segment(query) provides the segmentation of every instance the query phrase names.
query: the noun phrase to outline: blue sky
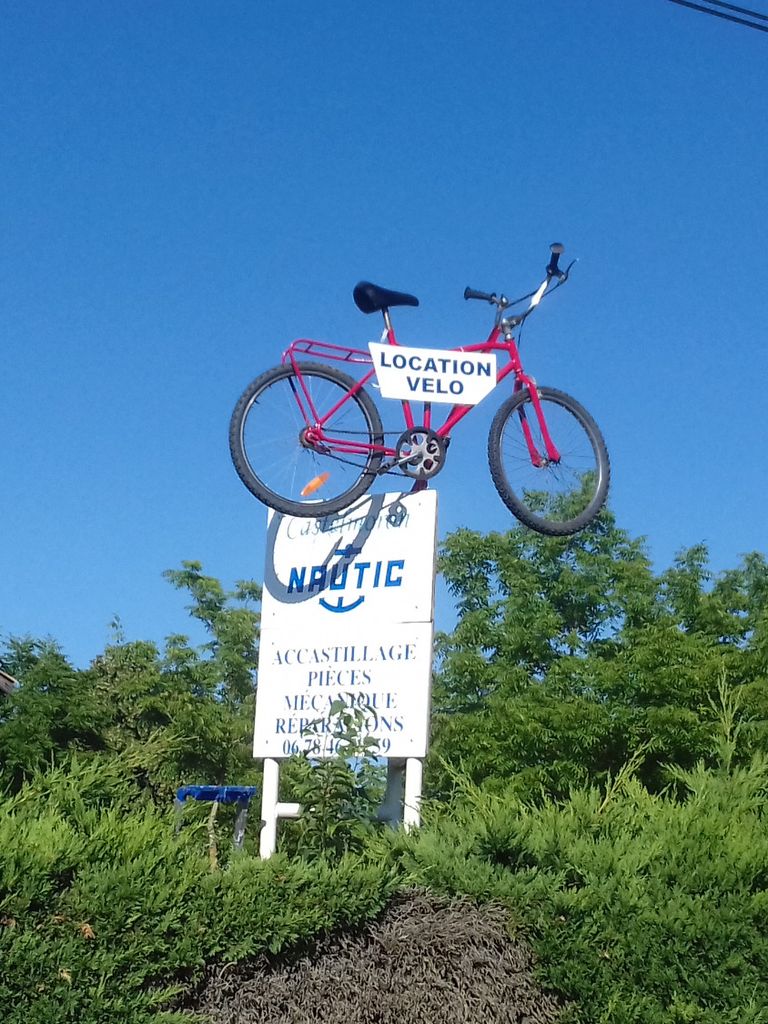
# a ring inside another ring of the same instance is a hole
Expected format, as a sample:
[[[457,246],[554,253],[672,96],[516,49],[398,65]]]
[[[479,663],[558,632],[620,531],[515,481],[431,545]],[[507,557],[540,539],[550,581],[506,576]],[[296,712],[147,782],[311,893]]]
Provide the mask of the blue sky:
[[[705,541],[716,569],[733,566],[744,551],[764,550],[768,293],[762,280],[768,188],[763,100],[768,91],[767,36],[657,0],[535,0],[409,3],[146,0],[8,1],[0,41],[0,168],[3,392],[1,414],[0,634],[51,635],[80,666],[102,650],[117,613],[129,638],[158,639],[187,627],[182,598],[161,579],[162,570],[194,558],[226,582],[262,575],[266,511],[244,490],[228,460],[228,419],[240,391],[298,336],[359,346],[379,335],[379,322],[357,311],[350,290],[361,277],[420,296],[421,308],[394,311],[401,342],[450,347],[485,338],[489,308],[462,300],[464,285],[518,294],[538,283],[553,239],[580,258],[569,283],[525,328],[524,363],[540,382],[569,391],[590,409],[605,433],[613,463],[612,505],[622,526],[647,538],[650,555],[663,568],[681,547]],[[495,395],[458,429],[439,488],[441,535],[459,526],[502,530],[513,523],[489,481],[484,446]]]

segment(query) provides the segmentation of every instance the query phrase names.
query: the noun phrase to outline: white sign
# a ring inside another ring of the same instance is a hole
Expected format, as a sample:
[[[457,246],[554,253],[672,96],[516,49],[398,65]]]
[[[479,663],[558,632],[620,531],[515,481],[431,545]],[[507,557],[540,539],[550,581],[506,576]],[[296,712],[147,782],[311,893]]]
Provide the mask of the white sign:
[[[347,631],[363,620],[382,622],[424,622],[433,619],[435,546],[436,540],[436,491],[425,491],[410,495],[393,494],[368,496],[343,513],[319,519],[282,516],[271,511],[268,520],[267,559],[262,600],[262,630],[273,623],[278,628],[304,628],[315,623]]]
[[[424,757],[427,748],[429,713],[429,687],[432,659],[432,623],[365,625],[343,635],[317,628],[298,634],[294,631],[271,631],[261,639],[254,752],[255,757],[283,758],[305,750],[313,756],[333,756],[338,744],[330,714],[331,705],[339,700],[350,710],[359,709],[365,714],[363,734],[377,741],[377,754],[389,757]]]
[[[467,405],[476,405],[496,387],[496,357],[494,353],[487,354],[436,349],[422,349],[371,342],[369,347],[381,393],[384,398]]]
[[[268,522],[267,565],[263,592],[254,749],[254,757],[281,758],[306,750],[313,756],[332,756],[338,744],[330,707],[340,701],[347,709],[364,712],[363,734],[374,739],[381,756],[415,758],[425,756],[427,750],[432,657],[437,501],[435,491],[369,496],[341,514],[321,519],[290,517],[271,512]]]

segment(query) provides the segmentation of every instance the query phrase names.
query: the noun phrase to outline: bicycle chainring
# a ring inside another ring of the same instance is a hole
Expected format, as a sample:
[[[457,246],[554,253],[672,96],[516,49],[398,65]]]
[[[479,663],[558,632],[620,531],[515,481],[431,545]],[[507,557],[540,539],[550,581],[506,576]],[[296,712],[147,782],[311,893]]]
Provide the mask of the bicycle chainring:
[[[395,464],[405,475],[420,480],[431,479],[443,468],[447,451],[447,442],[431,429],[421,426],[417,426],[401,434],[397,442]]]

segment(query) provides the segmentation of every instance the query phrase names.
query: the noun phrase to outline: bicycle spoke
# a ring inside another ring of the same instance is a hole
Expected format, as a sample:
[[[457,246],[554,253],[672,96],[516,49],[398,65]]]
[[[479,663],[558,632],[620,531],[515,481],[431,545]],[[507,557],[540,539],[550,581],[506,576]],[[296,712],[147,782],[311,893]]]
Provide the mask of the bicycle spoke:
[[[303,364],[301,380],[289,366],[265,374],[242,399],[234,415],[230,438],[236,465],[244,480],[263,501],[287,508],[336,504],[347,495],[367,488],[372,475],[368,467],[382,458],[370,448],[362,452],[346,452],[344,442],[371,446],[373,440],[370,398],[350,394],[351,379],[327,367]],[[315,414],[322,422],[322,440],[315,442],[309,430],[316,427]],[[381,429],[376,416],[376,428]]]
[[[493,479],[504,501],[523,522],[545,533],[566,534],[580,528],[595,515],[604,499],[607,486],[608,464],[597,429],[580,406],[567,396],[551,389],[542,389],[539,398],[543,420],[558,458],[550,460],[542,423],[529,395],[514,401],[500,410],[492,427],[489,454]]]

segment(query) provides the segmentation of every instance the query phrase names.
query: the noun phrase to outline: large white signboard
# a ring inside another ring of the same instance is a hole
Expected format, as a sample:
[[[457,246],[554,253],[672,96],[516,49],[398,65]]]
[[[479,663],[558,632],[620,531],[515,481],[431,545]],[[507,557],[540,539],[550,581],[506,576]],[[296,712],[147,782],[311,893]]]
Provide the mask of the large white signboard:
[[[492,353],[461,352],[442,349],[425,349],[371,342],[369,348],[383,398],[412,400],[475,406],[496,387],[496,356]]]
[[[415,494],[392,494],[369,497],[341,515],[315,520],[270,514],[263,599],[254,749],[255,757],[282,758],[306,749],[317,757],[335,753],[335,742],[329,711],[334,701],[365,713],[365,734],[377,740],[379,754],[391,757],[424,757],[427,747],[432,655],[437,493],[426,491]]]

